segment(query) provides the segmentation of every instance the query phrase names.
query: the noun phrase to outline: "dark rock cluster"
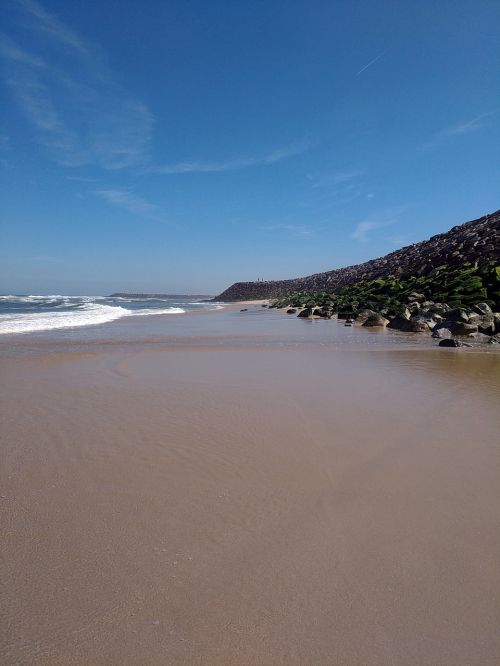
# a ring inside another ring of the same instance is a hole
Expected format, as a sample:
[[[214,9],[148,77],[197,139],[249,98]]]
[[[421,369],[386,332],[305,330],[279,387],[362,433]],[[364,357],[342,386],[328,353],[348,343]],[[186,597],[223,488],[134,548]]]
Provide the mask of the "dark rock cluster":
[[[360,325],[366,327],[384,327],[410,333],[426,333],[439,340],[439,347],[469,347],[476,343],[500,344],[500,313],[494,312],[487,303],[478,303],[472,306],[453,308],[444,303],[422,300],[420,294],[413,294],[402,308],[398,315],[390,315],[385,308],[380,312],[367,308],[359,310],[353,318],[345,317],[345,326]],[[327,307],[304,307],[298,311],[297,317],[311,319],[319,318],[331,319],[335,312]],[[286,313],[296,313],[297,309],[286,309]],[[336,315],[338,320],[344,319],[341,313]],[[468,343],[463,338],[468,338]]]
[[[382,257],[361,264],[333,270],[300,278],[276,281],[238,282],[227,289],[214,300],[227,302],[254,299],[277,298],[301,291],[315,292],[326,289],[330,290],[375,278],[393,276],[400,278],[411,275],[427,275],[433,268],[445,264],[452,267],[461,265],[466,262],[473,264],[490,259],[500,259],[500,210],[494,213],[452,228],[449,232],[436,235],[428,240],[408,246]]]

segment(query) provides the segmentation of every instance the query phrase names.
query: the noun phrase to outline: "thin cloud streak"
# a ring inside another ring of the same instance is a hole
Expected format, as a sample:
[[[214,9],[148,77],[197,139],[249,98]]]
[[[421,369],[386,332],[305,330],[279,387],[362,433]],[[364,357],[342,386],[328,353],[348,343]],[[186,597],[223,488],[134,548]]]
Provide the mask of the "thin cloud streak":
[[[494,109],[490,111],[482,113],[469,120],[458,123],[444,129],[436,133],[433,138],[432,138],[423,145],[423,150],[427,151],[435,148],[454,137],[466,134],[473,131],[481,129],[487,124],[483,121],[500,113],[500,109]]]
[[[92,191],[94,195],[111,205],[118,207],[132,214],[159,222],[168,222],[168,220],[163,216],[159,207],[155,204],[134,195],[129,190],[113,189],[101,189]]]
[[[287,223],[277,223],[261,227],[261,230],[267,232],[285,232],[292,236],[296,237],[305,238],[310,238],[316,235],[316,230],[308,226],[304,225],[295,225]]]
[[[18,0],[19,4],[26,12],[35,18],[34,28],[55,37],[60,42],[85,55],[90,55],[89,49],[77,35],[54,16],[50,14],[35,0]]]
[[[169,165],[157,166],[152,166],[147,169],[148,173],[169,175],[173,174],[196,173],[210,173],[232,171],[256,166],[269,165],[277,163],[305,152],[310,146],[310,142],[302,142],[280,149],[274,151],[266,155],[245,157],[219,162],[205,162],[201,161],[191,162],[183,162]]]
[[[341,185],[348,187],[365,173],[365,169],[351,169],[349,170],[335,171],[335,172],[321,176],[315,180],[313,176],[309,176],[309,180],[313,181],[311,186],[313,189],[320,188],[330,188]]]
[[[498,109],[489,112],[483,113],[479,115],[471,120],[464,122],[458,124],[451,127],[444,131],[444,133],[450,136],[464,134],[474,130],[479,129],[483,126],[480,121],[484,119],[492,116],[500,112],[500,110]]]

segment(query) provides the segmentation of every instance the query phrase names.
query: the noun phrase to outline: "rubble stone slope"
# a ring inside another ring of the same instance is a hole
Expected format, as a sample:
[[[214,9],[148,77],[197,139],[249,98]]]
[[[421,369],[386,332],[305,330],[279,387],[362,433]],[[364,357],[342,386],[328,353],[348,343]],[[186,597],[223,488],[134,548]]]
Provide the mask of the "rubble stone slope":
[[[428,240],[405,247],[382,257],[360,264],[315,274],[310,276],[285,280],[250,282],[237,282],[227,289],[214,300],[229,302],[233,301],[274,298],[300,291],[308,291],[313,292],[325,289],[332,289],[353,284],[360,281],[390,276],[401,277],[412,275],[426,275],[435,267],[440,265],[459,266],[466,262],[475,263],[490,259],[500,259],[500,210],[475,220],[454,227],[446,233],[435,235]]]

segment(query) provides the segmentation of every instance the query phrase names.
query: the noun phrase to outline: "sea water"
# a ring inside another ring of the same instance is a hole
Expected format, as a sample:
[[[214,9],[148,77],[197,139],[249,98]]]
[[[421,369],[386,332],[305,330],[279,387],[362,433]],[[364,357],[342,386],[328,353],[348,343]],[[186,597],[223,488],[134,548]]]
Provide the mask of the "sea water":
[[[82,296],[60,295],[2,295],[0,299],[0,334],[23,334],[65,329],[71,329],[106,324],[126,317],[172,315],[181,315],[192,310],[211,309],[222,307],[208,301],[209,296],[201,295],[186,296],[182,295],[148,296]]]

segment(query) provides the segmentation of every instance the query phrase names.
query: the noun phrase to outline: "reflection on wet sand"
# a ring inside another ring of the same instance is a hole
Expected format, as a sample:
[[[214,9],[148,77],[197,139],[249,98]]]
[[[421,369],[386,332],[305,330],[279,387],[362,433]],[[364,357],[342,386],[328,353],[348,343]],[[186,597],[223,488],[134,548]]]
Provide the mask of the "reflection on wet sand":
[[[2,486],[5,534],[2,663],[12,664],[363,664],[491,665],[499,663],[498,612],[499,491],[500,357],[495,354],[364,344],[353,345],[282,335],[283,325],[263,316],[267,338],[238,338],[200,341],[201,328],[181,345],[87,341],[72,347],[55,340],[2,360],[4,420]]]

